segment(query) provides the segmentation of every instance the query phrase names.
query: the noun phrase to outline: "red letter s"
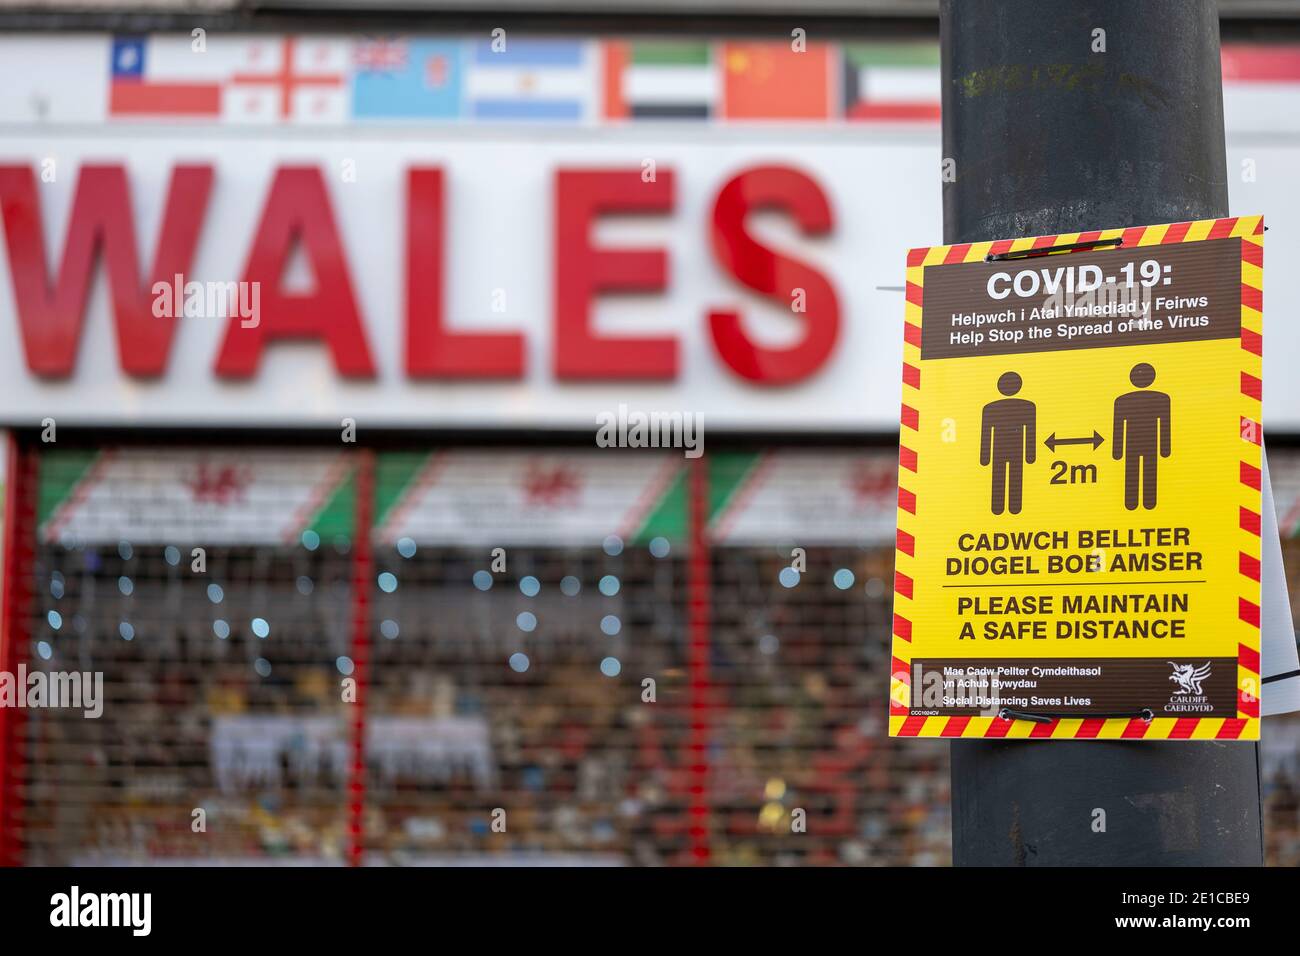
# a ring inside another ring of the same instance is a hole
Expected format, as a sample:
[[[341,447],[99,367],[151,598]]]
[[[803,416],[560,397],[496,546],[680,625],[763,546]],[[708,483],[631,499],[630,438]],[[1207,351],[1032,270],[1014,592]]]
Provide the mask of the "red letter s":
[[[708,315],[714,344],[724,362],[745,379],[766,384],[788,384],[802,380],[817,371],[830,355],[839,333],[840,310],[835,290],[823,274],[799,261],[766,248],[745,231],[746,216],[757,209],[778,208],[788,211],[807,235],[827,234],[832,226],[832,213],[824,193],[812,178],[790,167],[768,166],[747,170],[732,178],[720,191],[714,207],[712,236],[715,255],[722,266],[747,287],[788,305],[797,290],[803,290],[805,334],[799,343],[785,348],[771,348],[755,343],[743,330],[740,314],[735,311],[713,311]]]

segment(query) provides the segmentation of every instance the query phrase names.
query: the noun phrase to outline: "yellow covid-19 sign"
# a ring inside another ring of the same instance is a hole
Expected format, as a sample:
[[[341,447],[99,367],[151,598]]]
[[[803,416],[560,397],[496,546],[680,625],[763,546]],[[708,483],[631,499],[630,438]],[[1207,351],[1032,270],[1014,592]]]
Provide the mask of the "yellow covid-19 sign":
[[[1263,222],[1256,216],[915,249],[909,253],[902,395],[890,734],[897,736],[1183,739],[1258,739],[1259,671]]]

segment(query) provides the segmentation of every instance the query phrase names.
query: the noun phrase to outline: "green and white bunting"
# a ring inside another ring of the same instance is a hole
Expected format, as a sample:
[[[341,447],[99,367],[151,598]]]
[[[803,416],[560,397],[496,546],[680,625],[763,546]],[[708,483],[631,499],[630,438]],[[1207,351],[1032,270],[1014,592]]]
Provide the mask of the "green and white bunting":
[[[42,456],[38,512],[41,540],[48,543],[99,544],[126,540],[136,544],[179,544],[194,541],[212,545],[285,544],[296,541],[304,530],[319,526],[327,533],[348,531],[352,506],[344,499],[350,486],[352,458],[341,451],[278,451],[251,449],[201,451],[184,449],[110,448],[96,451],[53,451]]]
[[[659,536],[681,545],[688,538],[688,476],[694,464],[677,452],[553,448],[386,452],[376,455],[373,540],[388,545],[408,536],[421,545],[598,547],[608,535],[618,535],[627,545],[642,545]],[[113,544],[124,539],[137,544],[294,545],[309,529],[325,540],[352,535],[355,516],[355,456],[345,451],[304,450],[111,448],[97,451],[50,451],[41,456],[38,510],[41,540],[48,543]],[[709,453],[709,534],[714,546],[819,545],[887,545],[893,542],[897,467],[894,455],[881,450],[777,450]],[[1300,457],[1277,452],[1273,472],[1283,536],[1295,534],[1300,523]]]

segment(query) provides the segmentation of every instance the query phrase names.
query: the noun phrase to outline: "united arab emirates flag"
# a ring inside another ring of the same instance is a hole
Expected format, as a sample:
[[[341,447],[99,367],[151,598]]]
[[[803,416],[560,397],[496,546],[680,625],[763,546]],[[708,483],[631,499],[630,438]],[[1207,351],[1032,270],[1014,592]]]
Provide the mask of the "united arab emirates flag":
[[[605,116],[612,119],[705,119],[714,114],[718,97],[719,81],[710,44],[706,42],[614,41],[605,44]]]
[[[882,43],[878,44],[846,44],[843,48],[843,79],[844,117],[850,120],[888,122],[937,122],[940,117],[940,70],[938,45],[926,43]]]

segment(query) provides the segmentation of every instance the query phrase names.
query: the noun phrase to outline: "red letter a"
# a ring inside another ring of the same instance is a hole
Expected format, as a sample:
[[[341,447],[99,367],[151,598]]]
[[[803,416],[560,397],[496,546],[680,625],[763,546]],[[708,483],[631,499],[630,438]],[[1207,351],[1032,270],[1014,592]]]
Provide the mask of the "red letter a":
[[[374,377],[375,369],[364,334],[345,257],[320,171],[314,167],[285,167],[277,170],[245,270],[244,281],[259,284],[260,314],[249,319],[235,315],[231,320],[215,367],[218,376],[241,379],[254,375],[268,341],[281,338],[318,338],[328,343],[338,372],[349,377]],[[289,256],[300,239],[309,258],[315,278],[315,290],[308,295],[288,294],[279,288]]]

